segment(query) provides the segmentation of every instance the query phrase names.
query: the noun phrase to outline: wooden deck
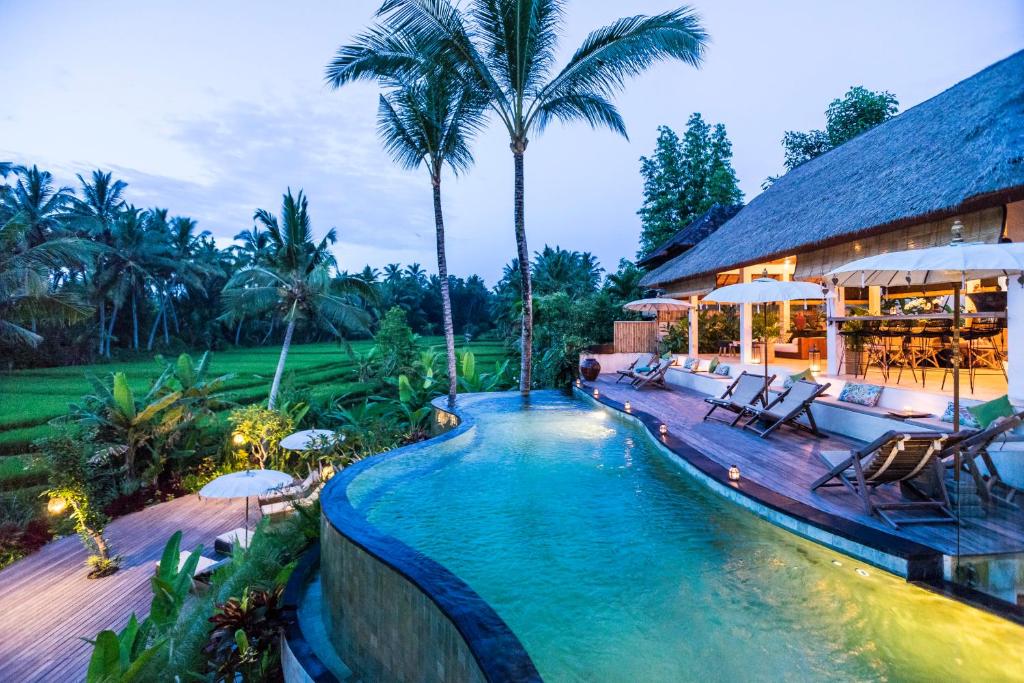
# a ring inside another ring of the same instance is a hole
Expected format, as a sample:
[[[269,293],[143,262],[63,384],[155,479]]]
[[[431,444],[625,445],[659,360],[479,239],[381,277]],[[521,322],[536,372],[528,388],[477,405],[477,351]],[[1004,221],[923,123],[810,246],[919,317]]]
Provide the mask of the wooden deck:
[[[222,501],[204,500],[191,495],[147,508],[116,520],[108,527],[107,535],[114,552],[122,556],[122,569],[112,576],[97,580],[88,580],[84,564],[87,554],[77,536],[61,538],[0,572],[0,681],[15,683],[34,681],[79,681],[84,679],[92,647],[81,638],[94,638],[99,631],[110,628],[120,631],[134,610],[141,618],[147,614],[152,595],[149,580],[166,542],[175,531],[183,531],[183,550],[203,544],[203,554],[212,556],[212,545],[216,536],[244,524],[244,502],[240,500]]]
[[[744,477],[786,497],[830,514],[911,540],[947,555],[979,555],[1024,552],[1024,512],[989,508],[984,516],[966,520],[961,524],[903,525],[898,532],[876,518],[866,514],[859,498],[844,488],[821,489],[819,494],[810,491],[810,485],[827,471],[817,455],[817,450],[840,450],[861,445],[850,439],[835,434],[823,439],[785,428],[763,440],[752,432],[717,421],[702,419],[709,407],[703,400],[704,394],[677,387],[667,390],[651,389],[635,390],[625,383],[615,384],[615,375],[604,375],[589,385],[598,387],[603,397],[620,402],[631,401],[633,408],[653,415],[665,423],[676,437],[711,459],[726,467],[736,464]],[[899,500],[898,487],[890,486],[880,489],[880,497]],[[725,416],[724,410],[715,414]]]

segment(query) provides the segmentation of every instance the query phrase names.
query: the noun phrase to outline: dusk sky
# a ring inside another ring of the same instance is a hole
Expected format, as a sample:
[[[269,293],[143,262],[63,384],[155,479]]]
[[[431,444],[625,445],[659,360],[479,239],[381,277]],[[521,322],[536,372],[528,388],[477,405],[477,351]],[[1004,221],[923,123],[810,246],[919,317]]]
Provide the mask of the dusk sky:
[[[159,2],[0,2],[0,42],[5,52],[0,120],[0,159],[49,168],[62,184],[77,185],[73,174],[101,167],[130,182],[129,201],[194,217],[224,243],[250,225],[255,207],[278,211],[285,187],[306,189],[316,232],[338,228],[338,254],[342,269],[417,261],[436,271],[430,187],[424,173],[399,171],[382,151],[375,134],[377,87],[359,83],[336,93],[323,84],[324,67],[338,47],[370,23],[380,0],[303,1],[299,3],[183,0]],[[902,111],[1024,47],[1024,2],[1008,0],[828,3],[715,1],[695,3],[712,40],[702,69],[668,63],[631,82],[618,100],[631,140],[581,126],[555,126],[532,140],[526,156],[527,228],[532,251],[549,244],[594,252],[607,269],[636,252],[642,187],[638,158],[652,149],[659,123],[681,130],[691,111],[725,124],[734,147],[734,164],[748,202],[758,193],[764,177],[781,172],[783,131],[822,127],[825,105],[855,84],[895,93]],[[445,186],[450,270],[457,275],[480,274],[492,285],[515,250],[512,228],[512,159],[504,131],[493,124],[474,145],[477,163],[468,175]],[[657,13],[678,6],[669,0],[577,0],[569,4],[562,63],[589,31],[624,15]]]

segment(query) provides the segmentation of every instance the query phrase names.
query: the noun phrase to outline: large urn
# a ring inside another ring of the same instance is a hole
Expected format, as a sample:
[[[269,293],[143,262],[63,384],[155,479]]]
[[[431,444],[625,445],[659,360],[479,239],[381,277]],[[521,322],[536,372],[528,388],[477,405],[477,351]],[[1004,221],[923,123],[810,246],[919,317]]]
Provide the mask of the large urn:
[[[585,380],[589,382],[597,379],[600,373],[601,366],[597,359],[590,357],[582,360],[580,364],[580,373]]]

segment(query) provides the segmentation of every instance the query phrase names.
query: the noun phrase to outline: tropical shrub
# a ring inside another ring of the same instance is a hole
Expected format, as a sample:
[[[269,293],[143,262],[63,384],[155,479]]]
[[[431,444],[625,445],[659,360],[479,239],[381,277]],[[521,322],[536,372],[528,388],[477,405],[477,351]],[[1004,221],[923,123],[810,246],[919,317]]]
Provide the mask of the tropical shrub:
[[[249,405],[232,411],[227,419],[233,428],[232,442],[237,448],[236,452],[242,460],[254,462],[261,469],[265,469],[268,464],[272,465],[282,458],[281,440],[292,432],[294,427],[291,418],[281,412],[256,405]]]
[[[208,619],[214,626],[204,652],[208,658],[208,671],[213,674],[216,680],[235,681],[240,677],[244,681],[257,681],[280,680],[280,654],[278,645],[283,624],[281,598],[283,586],[279,585],[269,590],[245,588],[240,599],[233,597],[218,605],[215,614]]]
[[[377,364],[376,369],[379,377],[391,377],[397,374],[410,372],[417,355],[417,349],[416,338],[408,324],[405,310],[395,305],[383,317],[374,339],[377,350],[376,354]]]

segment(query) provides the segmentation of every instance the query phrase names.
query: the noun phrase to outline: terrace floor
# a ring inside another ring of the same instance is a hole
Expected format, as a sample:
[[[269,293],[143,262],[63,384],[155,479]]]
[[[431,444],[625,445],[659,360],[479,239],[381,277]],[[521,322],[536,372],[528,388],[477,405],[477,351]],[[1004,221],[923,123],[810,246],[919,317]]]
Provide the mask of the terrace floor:
[[[960,525],[952,524],[903,525],[898,532],[864,511],[860,498],[844,488],[822,489],[820,493],[811,492],[810,485],[827,471],[817,455],[818,450],[842,450],[863,444],[835,434],[823,439],[785,428],[763,440],[752,432],[717,421],[702,421],[708,407],[701,393],[678,387],[668,390],[650,389],[637,390],[624,383],[615,384],[615,375],[601,375],[597,382],[587,383],[590,388],[599,387],[602,398],[620,402],[631,401],[633,408],[653,415],[666,424],[673,435],[705,456],[725,467],[737,464],[743,477],[797,502],[870,528],[905,538],[948,555],[986,555],[1024,552],[1024,511],[987,507],[985,516],[964,520]],[[879,498],[895,501],[900,497],[898,487],[888,486],[879,491]]]
[[[140,619],[147,615],[152,596],[150,578],[169,537],[177,530],[183,530],[182,549],[191,549],[202,543],[207,556],[216,536],[244,524],[244,501],[199,500],[194,494],[156,505],[117,519],[108,526],[106,535],[114,552],[122,556],[121,570],[109,577],[89,581],[85,564],[87,554],[77,535],[54,540],[35,553],[0,571],[0,681],[24,683],[31,681],[83,681],[93,647],[82,638],[94,638],[103,629],[121,630],[135,611]]]

